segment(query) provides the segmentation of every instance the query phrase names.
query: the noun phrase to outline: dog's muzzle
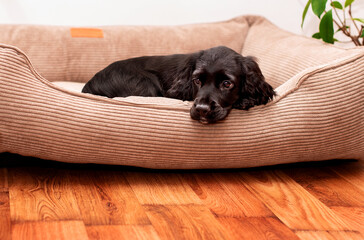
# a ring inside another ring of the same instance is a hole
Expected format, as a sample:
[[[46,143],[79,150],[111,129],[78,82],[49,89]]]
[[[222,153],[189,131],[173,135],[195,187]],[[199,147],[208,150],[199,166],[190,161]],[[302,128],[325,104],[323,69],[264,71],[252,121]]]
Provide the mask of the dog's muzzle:
[[[195,102],[193,105],[190,110],[190,115],[192,119],[197,120],[202,123],[205,124],[210,123],[214,123],[225,118],[228,114],[230,109],[224,108],[223,108],[214,102],[210,104],[202,103]]]

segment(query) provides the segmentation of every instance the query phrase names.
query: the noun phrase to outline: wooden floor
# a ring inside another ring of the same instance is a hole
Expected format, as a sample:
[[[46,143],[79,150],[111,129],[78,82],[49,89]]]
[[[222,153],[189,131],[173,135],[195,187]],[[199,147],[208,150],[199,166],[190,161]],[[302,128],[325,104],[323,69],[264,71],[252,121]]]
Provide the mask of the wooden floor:
[[[190,171],[162,171],[116,166],[68,164],[23,157],[10,154],[0,154],[0,240],[13,239],[78,239],[169,239],[341,239],[364,239],[364,166],[363,162],[347,161],[331,161],[249,169]]]

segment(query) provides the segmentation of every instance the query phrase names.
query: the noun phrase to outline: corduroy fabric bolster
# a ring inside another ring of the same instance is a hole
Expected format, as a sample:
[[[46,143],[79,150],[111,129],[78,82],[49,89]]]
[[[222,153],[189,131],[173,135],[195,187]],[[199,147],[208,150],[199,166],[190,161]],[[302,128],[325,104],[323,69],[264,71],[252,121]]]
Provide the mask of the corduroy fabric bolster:
[[[203,125],[189,118],[189,109],[192,103],[166,98],[151,98],[133,97],[112,99],[74,92],[55,85],[32,65],[32,54],[23,52],[19,48],[4,44],[0,44],[0,152],[9,152],[64,162],[113,164],[166,169],[232,168],[249,167],[286,163],[335,159],[364,159],[363,125],[364,111],[363,100],[364,78],[364,50],[360,48],[345,50],[282,31],[261,17],[248,16],[226,21],[238,26],[240,22],[249,27],[245,33],[236,36],[240,41],[236,48],[241,48],[244,55],[250,54],[258,57],[267,80],[276,85],[277,97],[267,105],[255,107],[247,111],[233,110],[226,120],[213,125]],[[83,73],[80,82],[100,69],[86,69],[83,63],[79,66]],[[39,58],[38,66],[43,73],[56,66],[50,61],[49,66]],[[77,73],[71,77],[51,79],[61,81],[68,80],[77,81]],[[263,37],[269,29],[272,33],[271,38]],[[55,45],[66,51],[68,46]],[[211,31],[211,38],[220,33]],[[95,68],[102,64],[98,63],[90,64]],[[176,43],[176,49],[181,49],[180,43]],[[68,74],[65,69],[58,73]],[[315,51],[323,51],[321,56]],[[208,24],[213,29],[215,24]]]

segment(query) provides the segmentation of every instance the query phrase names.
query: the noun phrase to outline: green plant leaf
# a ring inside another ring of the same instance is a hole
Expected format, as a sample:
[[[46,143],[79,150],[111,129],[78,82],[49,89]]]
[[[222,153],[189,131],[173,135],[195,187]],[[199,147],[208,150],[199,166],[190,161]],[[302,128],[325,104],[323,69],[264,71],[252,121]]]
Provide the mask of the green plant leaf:
[[[334,31],[332,14],[332,10],[330,10],[323,16],[320,22],[319,29],[320,35],[325,42],[330,43],[334,43]]]
[[[331,3],[331,6],[335,8],[340,9],[342,10],[343,8],[341,3],[337,1],[335,1]]]
[[[360,37],[363,37],[364,39],[364,30],[363,28],[362,33]]]
[[[353,18],[353,20],[359,21],[363,23],[364,23],[364,19],[360,18]]]
[[[311,3],[311,0],[309,0],[306,5],[303,12],[302,16],[301,29],[303,27],[304,21],[309,7]]]
[[[345,8],[350,5],[355,1],[353,0],[346,0],[345,3]]]
[[[314,34],[313,33],[312,38],[318,39],[321,39],[321,36],[319,32],[318,32]]]
[[[319,16],[317,17],[321,18],[321,14],[325,11],[327,0],[312,0],[312,9],[316,16]]]

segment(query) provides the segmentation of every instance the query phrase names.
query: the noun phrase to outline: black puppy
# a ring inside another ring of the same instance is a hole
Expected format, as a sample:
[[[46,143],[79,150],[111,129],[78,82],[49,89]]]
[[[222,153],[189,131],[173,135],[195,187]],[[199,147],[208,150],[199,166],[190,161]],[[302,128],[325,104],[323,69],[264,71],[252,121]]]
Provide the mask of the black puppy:
[[[275,94],[273,89],[265,80],[258,65],[252,57],[244,57],[231,49],[224,46],[220,46],[189,54],[179,54],[164,56],[146,56],[115,62],[99,72],[84,86],[82,92],[105,96],[110,98],[132,96],[159,96],[194,101],[190,114],[192,119],[205,123],[212,123],[224,119],[232,108],[247,110],[256,105],[266,104]]]

